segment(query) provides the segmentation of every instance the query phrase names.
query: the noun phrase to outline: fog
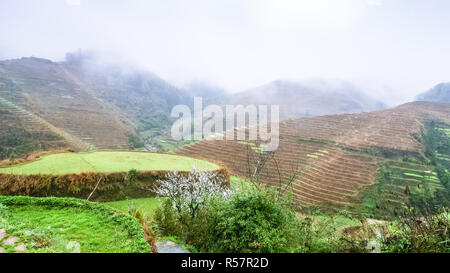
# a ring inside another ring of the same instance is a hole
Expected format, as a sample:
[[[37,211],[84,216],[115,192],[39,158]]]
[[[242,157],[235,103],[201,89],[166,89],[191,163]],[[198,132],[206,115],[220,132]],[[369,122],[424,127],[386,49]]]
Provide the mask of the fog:
[[[66,53],[80,50],[93,50],[116,56],[149,70],[177,86],[185,86],[192,82],[206,82],[233,92],[242,91],[278,79],[288,79],[298,81],[314,78],[341,80],[349,81],[361,87],[373,97],[393,105],[412,100],[416,94],[423,92],[441,82],[450,81],[450,1],[444,0],[309,0],[120,0],[1,0],[0,5],[0,58],[17,58],[25,56],[33,56],[63,61]]]

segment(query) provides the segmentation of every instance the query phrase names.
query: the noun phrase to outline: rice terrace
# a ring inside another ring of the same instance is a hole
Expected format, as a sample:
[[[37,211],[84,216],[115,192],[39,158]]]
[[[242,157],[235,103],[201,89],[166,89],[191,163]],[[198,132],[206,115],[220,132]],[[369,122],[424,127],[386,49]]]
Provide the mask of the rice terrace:
[[[450,6],[446,1],[365,1],[308,1],[201,1],[203,5],[194,5],[189,1],[125,1],[44,1],[2,0],[0,60],[0,257],[25,256],[18,253],[145,253],[144,265],[164,264],[168,269],[193,269],[192,257],[211,254],[256,253],[262,257],[275,253],[345,253],[350,258],[352,253],[450,253],[450,76],[449,72],[450,52],[440,45],[450,45]],[[296,267],[303,260],[290,255],[279,255],[292,259]],[[180,263],[179,257],[189,257],[189,263]],[[152,253],[178,253],[182,255],[156,255]],[[170,256],[169,263],[157,258]],[[211,271],[219,265],[210,262]]]
[[[102,151],[98,152],[72,153],[63,153],[44,156],[36,161],[6,168],[0,168],[0,173],[29,175],[32,174],[58,174],[97,173],[120,172],[126,172],[132,169],[140,171],[161,171],[166,170],[189,171],[194,167],[201,169],[207,169],[212,170],[220,168],[217,165],[200,160],[181,156],[165,154],[138,152],[123,152]]]

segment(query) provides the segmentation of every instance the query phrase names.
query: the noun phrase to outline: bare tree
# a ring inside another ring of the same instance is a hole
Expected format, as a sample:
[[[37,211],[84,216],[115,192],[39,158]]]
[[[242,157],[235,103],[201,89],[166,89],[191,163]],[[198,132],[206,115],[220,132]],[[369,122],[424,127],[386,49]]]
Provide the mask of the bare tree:
[[[293,183],[299,177],[300,161],[291,163],[290,166],[282,166],[279,158],[277,155],[276,151],[262,151],[254,147],[253,144],[247,143],[246,149],[245,175],[247,180],[253,184],[256,188],[260,189],[262,182],[262,176],[275,173],[278,181],[278,185],[277,189],[280,196],[285,195],[288,189],[292,188]],[[287,177],[283,175],[283,170],[285,170],[289,168],[289,174]]]

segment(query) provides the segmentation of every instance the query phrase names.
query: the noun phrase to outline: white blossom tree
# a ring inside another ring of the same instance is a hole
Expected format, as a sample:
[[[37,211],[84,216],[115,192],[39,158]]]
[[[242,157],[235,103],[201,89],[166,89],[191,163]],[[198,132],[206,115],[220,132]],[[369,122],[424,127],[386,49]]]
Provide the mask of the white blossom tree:
[[[197,170],[195,167],[187,176],[177,171],[168,173],[164,179],[158,181],[158,185],[154,192],[160,196],[170,198],[174,207],[180,215],[187,210],[191,217],[194,218],[199,208],[207,203],[210,198],[215,197],[229,198],[232,192],[226,185],[225,179],[219,175],[219,173],[207,170]]]

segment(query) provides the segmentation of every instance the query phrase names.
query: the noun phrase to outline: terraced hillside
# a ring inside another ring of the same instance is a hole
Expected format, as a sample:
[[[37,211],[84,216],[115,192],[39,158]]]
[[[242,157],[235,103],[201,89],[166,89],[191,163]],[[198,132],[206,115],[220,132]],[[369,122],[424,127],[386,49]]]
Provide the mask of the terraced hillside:
[[[434,120],[449,124],[450,104],[417,102],[403,105],[393,109],[368,113],[323,116],[282,121],[280,125],[280,145],[274,156],[274,160],[268,161],[259,179],[268,185],[277,185],[290,181],[293,173],[297,173],[291,187],[294,195],[300,205],[313,205],[335,207],[344,207],[360,201],[364,190],[376,182],[382,166],[398,166],[397,172],[403,161],[413,157],[418,162],[412,167],[408,165],[401,177],[393,177],[391,182],[383,188],[384,192],[394,191],[391,200],[401,200],[395,192],[402,192],[408,184],[410,192],[417,187],[418,179],[415,175],[422,177],[431,170],[422,163],[425,147],[419,142],[424,122]],[[261,143],[230,140],[219,140],[209,138],[178,150],[179,154],[217,162],[226,166],[237,175],[247,176],[255,166],[251,163],[261,152],[258,146]],[[433,173],[428,179],[427,187],[443,189],[439,180]]]
[[[66,61],[57,63],[49,60],[34,57],[0,61],[0,99],[6,101],[12,106],[27,112],[27,114],[46,122],[46,127],[52,127],[57,135],[65,139],[67,146],[79,151],[83,151],[91,149],[127,149],[131,147],[142,148],[145,143],[148,148],[154,150],[162,146],[156,140],[166,136],[173,119],[169,116],[173,105],[193,103],[190,94],[173,86],[150,72],[120,64],[105,64],[99,60],[95,54],[67,54]],[[8,115],[8,124],[15,124]],[[49,146],[41,146],[42,149],[53,149]],[[16,129],[22,130],[19,123]],[[18,156],[23,156],[27,153],[19,153]],[[31,150],[41,150],[37,148]]]
[[[57,134],[51,127],[36,116],[16,106],[10,102],[0,97],[0,116],[2,117],[0,120],[0,160],[4,158],[13,158],[22,156],[32,151],[39,150],[54,150],[63,149],[69,147],[68,144],[61,135]]]
[[[42,121],[46,121],[49,125],[61,130],[59,134],[66,139],[72,137],[77,142],[76,146],[83,146],[79,150],[86,150],[90,145],[79,144],[83,142],[90,144],[99,149],[116,148],[127,148],[128,140],[127,134],[131,134],[135,131],[132,126],[123,121],[121,115],[91,95],[70,76],[59,64],[46,60],[34,58],[23,58],[19,60],[0,61],[0,96],[4,101],[8,101],[18,109],[24,109]]]
[[[385,217],[388,212],[400,208],[407,203],[418,203],[423,198],[429,198],[438,203],[441,201],[440,198],[448,198],[448,192],[439,179],[436,172],[432,171],[430,167],[420,164],[389,160],[380,169],[376,181],[378,182],[367,189],[361,198],[364,205],[363,211],[370,215],[374,215],[381,218]]]

